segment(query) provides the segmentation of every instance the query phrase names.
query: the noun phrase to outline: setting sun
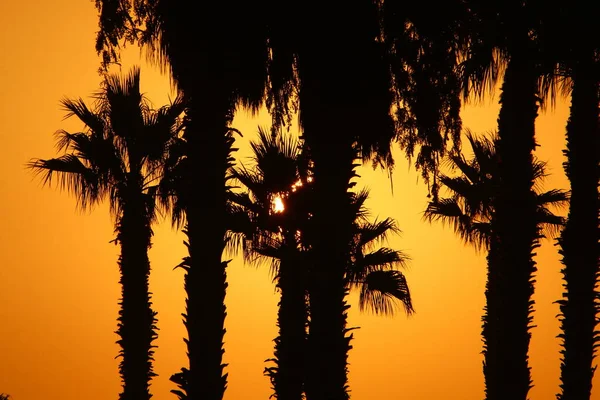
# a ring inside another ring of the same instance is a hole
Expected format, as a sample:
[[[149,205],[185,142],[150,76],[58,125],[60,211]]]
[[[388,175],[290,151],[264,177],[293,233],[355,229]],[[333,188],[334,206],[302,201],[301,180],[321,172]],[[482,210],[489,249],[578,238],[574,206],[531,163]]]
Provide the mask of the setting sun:
[[[276,213],[280,213],[284,211],[285,209],[283,201],[281,197],[280,196],[276,196],[273,200],[273,211]]]

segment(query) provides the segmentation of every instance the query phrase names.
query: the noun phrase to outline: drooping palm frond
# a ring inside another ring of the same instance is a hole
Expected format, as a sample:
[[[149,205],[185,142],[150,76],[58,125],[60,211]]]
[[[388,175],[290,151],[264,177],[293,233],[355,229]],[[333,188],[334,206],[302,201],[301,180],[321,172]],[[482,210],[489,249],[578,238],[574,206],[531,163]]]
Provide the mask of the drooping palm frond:
[[[401,303],[407,316],[414,313],[410,292],[405,276],[400,271],[394,270],[378,270],[372,272],[367,275],[361,288],[359,299],[359,307],[361,311],[369,310],[376,314],[389,315],[393,315],[397,307],[397,302]]]
[[[387,240],[390,235],[401,233],[394,219],[388,218],[371,222],[367,220],[366,215],[368,211],[364,205],[368,197],[368,190],[362,190],[354,196],[352,206],[355,213],[353,227],[353,241],[350,247],[350,258],[346,266],[345,279],[347,289],[358,289],[360,293],[359,307],[361,311],[369,309],[379,314],[388,315],[394,314],[394,299],[399,300],[405,304],[405,310],[409,314],[413,311],[407,285],[404,276],[396,268],[405,268],[409,257],[401,251],[378,246]],[[369,288],[369,280],[371,280],[371,285]]]
[[[442,198],[435,202],[430,202],[427,207],[424,213],[424,218],[430,222],[435,221],[439,221],[452,227],[453,231],[466,243],[474,245],[476,249],[480,250],[487,247],[489,240],[489,220],[485,219],[481,221],[476,220],[464,212],[462,207],[459,204],[457,198]]]
[[[347,268],[345,278],[351,288],[360,287],[370,272],[381,270],[391,270],[397,267],[405,267],[409,257],[401,251],[393,250],[389,248],[383,247],[363,255],[355,255],[352,261]]]
[[[37,174],[43,174],[42,179],[44,184],[51,185],[53,179],[58,180],[57,184],[60,189],[76,194],[79,207],[83,210],[89,209],[101,200],[108,189],[99,183],[101,179],[96,172],[83,164],[79,158],[72,154],[66,154],[61,157],[47,160],[39,159],[34,159],[27,164],[27,167],[31,169]]]
[[[63,151],[76,157],[97,174],[100,186],[108,186],[110,181],[123,181],[127,170],[126,166],[112,135],[109,130],[105,132],[89,131],[88,133],[80,132],[72,134],[64,130],[60,130],[55,133],[58,151]],[[111,125],[105,124],[108,129]],[[110,199],[112,203],[116,199]]]

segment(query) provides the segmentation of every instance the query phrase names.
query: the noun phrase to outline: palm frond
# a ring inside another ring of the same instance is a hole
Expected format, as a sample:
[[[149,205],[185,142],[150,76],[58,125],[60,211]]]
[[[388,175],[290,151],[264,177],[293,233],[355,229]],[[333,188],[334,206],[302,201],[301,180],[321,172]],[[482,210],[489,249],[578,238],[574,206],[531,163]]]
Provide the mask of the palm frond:
[[[81,98],[77,99],[70,99],[66,98],[60,101],[63,108],[66,112],[65,119],[75,116],[96,135],[102,136],[106,127],[106,122],[101,115],[90,110],[86,104]],[[62,151],[62,148],[58,149]]]
[[[545,207],[538,207],[536,214],[536,217],[538,221],[538,226],[540,230],[540,234],[545,238],[549,238],[554,239],[558,237],[561,231],[564,227],[566,223],[566,218],[556,215],[549,210]]]
[[[79,158],[72,154],[66,154],[60,157],[46,160],[40,159],[34,159],[27,164],[26,167],[33,170],[36,175],[42,175],[43,184],[50,186],[55,178],[58,180],[57,185],[61,190],[65,190],[76,195],[78,204],[83,210],[90,208],[101,199],[107,193],[106,188],[101,185],[100,178],[92,169],[84,165]]]
[[[465,243],[474,245],[478,250],[486,246],[488,239],[486,226],[489,227],[489,221],[479,221],[475,220],[470,216],[464,213],[456,198],[445,198],[440,199],[436,202],[430,202],[427,207],[424,213],[424,218],[430,222],[435,221],[440,221],[444,224],[448,224],[453,230]]]
[[[394,270],[380,270],[374,271],[367,275],[359,297],[359,309],[362,311],[367,309],[376,314],[393,315],[397,308],[398,302],[402,304],[404,310],[407,315],[414,313],[410,291],[405,277],[400,271]]]
[[[568,206],[570,197],[569,192],[563,190],[557,189],[553,189],[536,195],[536,202],[538,206],[547,206],[559,208],[563,208]]]
[[[364,281],[369,274],[374,271],[395,269],[397,267],[405,268],[410,257],[401,251],[383,247],[366,254],[360,254],[354,257],[353,261],[349,266],[346,273],[346,280],[352,288]]]
[[[357,230],[358,242],[358,246],[365,249],[373,248],[377,244],[384,242],[388,239],[390,234],[398,235],[402,232],[397,225],[396,221],[391,218],[386,218],[382,220],[376,220],[373,222],[364,222],[360,223]]]

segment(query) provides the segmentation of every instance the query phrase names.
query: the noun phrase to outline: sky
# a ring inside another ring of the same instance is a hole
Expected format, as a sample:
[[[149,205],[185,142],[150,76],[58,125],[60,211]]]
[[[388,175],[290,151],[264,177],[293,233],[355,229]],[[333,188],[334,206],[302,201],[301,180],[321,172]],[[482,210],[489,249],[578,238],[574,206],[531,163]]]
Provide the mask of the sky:
[[[42,185],[24,165],[33,157],[48,158],[56,156],[53,133],[58,129],[81,130],[81,123],[65,119],[58,103],[63,97],[88,99],[98,89],[101,79],[97,72],[100,61],[93,48],[98,19],[93,1],[72,0],[0,2],[0,83],[0,137],[5,152],[0,159],[0,319],[0,393],[10,393],[15,400],[115,399],[120,391],[116,339],[117,302],[120,295],[117,264],[118,249],[113,243],[113,222],[105,205],[82,213],[71,195]],[[400,313],[393,318],[358,313],[356,294],[350,297],[349,326],[356,327],[350,355],[350,386],[352,399],[474,400],[483,398],[481,323],[485,284],[485,257],[466,246],[447,227],[426,223],[421,216],[427,203],[427,188],[397,148],[392,192],[387,174],[364,166],[359,184],[371,188],[370,205],[373,217],[395,217],[403,233],[388,244],[407,253],[412,258],[406,273],[417,313],[409,318]],[[228,269],[228,281],[225,356],[229,381],[225,399],[266,400],[271,393],[269,379],[263,375],[266,360],[272,355],[278,297],[267,268],[244,265],[240,257],[234,257]],[[173,269],[184,255],[183,237],[165,221],[156,226],[150,255],[152,264],[151,289],[159,326],[152,391],[156,399],[176,398],[168,392],[176,387],[168,378],[186,364],[181,314],[184,310],[183,271]],[[553,303],[561,297],[561,265],[554,241],[547,240],[539,250],[533,335],[529,353],[534,383],[530,400],[552,399],[559,389],[558,305]],[[559,99],[555,108],[538,117],[538,157],[548,162],[549,176],[545,188],[568,188],[562,168],[567,102]],[[142,89],[157,108],[174,97],[169,80],[134,47],[126,49],[122,72],[135,64],[142,65]],[[495,129],[498,109],[497,97],[490,96],[477,104],[469,104],[463,111],[463,126],[479,133]],[[254,118],[241,111],[232,124],[245,134],[239,145],[239,158],[249,157],[248,141],[255,136],[259,125],[267,126],[270,120],[264,111]],[[596,374],[592,399],[600,399],[600,374]]]

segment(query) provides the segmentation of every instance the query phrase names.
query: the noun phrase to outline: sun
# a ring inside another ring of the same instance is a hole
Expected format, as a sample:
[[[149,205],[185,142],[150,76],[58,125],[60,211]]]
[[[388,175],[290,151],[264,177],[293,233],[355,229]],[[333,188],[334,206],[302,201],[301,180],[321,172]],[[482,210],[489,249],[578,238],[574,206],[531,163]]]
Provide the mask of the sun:
[[[273,198],[273,206],[272,204],[273,210],[273,212],[278,213],[280,213],[284,211],[285,209],[283,201],[280,195]]]

